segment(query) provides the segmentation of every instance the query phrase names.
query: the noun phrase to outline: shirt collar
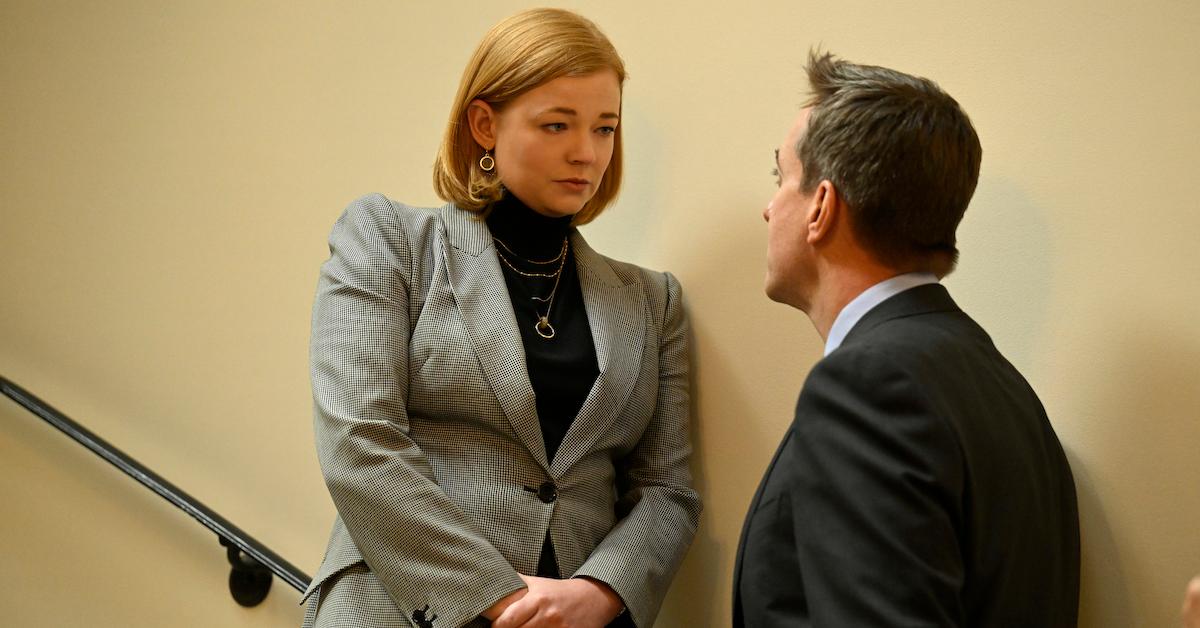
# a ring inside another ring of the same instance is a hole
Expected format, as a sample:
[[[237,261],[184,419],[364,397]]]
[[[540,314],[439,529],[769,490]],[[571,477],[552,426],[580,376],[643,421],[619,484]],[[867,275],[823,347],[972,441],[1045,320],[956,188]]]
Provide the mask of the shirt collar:
[[[906,290],[919,286],[939,282],[935,274],[924,272],[913,272],[895,276],[880,282],[865,290],[852,300],[840,311],[831,328],[825,346],[824,355],[827,356],[840,346],[849,332],[865,314],[887,299]]]

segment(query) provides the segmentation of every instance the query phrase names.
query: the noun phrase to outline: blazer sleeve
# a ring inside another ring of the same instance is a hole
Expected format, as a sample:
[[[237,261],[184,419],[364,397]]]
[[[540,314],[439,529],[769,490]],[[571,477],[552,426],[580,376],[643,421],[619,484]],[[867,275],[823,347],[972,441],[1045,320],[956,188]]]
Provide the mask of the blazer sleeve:
[[[897,365],[899,361],[863,348],[834,353],[815,367],[799,399],[792,434],[776,466],[788,475],[779,507],[791,517],[801,580],[813,626],[962,626],[964,621],[959,595],[965,580],[960,544],[961,498],[965,481],[961,451],[953,431],[924,395],[919,377]]]
[[[376,574],[403,613],[429,606],[429,613],[438,615],[439,625],[462,626],[504,596],[525,586],[516,571],[436,484],[430,462],[409,435],[406,401],[408,391],[409,293],[413,265],[411,245],[396,209],[387,199],[377,195],[354,201],[334,226],[329,241],[331,256],[322,267],[314,309],[310,351],[317,451],[326,484],[343,523],[371,570]]]
[[[689,332],[678,281],[669,272],[656,276],[665,281],[665,303],[658,352],[658,387],[657,402],[650,422],[635,448],[617,464],[618,500],[616,504],[618,523],[589,556],[574,576],[587,576],[607,583],[623,600],[635,624],[642,627],[652,626],[671,581],[694,537],[702,507],[698,493],[693,489],[689,464],[691,449],[689,430]]]

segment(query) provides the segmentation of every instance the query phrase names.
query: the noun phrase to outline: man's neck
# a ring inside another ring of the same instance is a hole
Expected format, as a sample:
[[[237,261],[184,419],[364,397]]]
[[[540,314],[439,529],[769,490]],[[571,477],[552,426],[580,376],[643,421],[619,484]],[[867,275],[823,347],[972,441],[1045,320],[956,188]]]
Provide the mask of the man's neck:
[[[827,267],[823,273],[816,292],[807,313],[823,342],[828,340],[830,331],[839,314],[849,303],[866,290],[882,281],[905,272],[876,264],[851,267],[845,266]]]

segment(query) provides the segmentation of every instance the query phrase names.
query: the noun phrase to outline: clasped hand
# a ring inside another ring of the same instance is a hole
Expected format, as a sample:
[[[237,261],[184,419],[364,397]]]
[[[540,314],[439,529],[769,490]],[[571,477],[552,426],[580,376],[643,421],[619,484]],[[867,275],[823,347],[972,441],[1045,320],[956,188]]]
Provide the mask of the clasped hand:
[[[501,611],[492,624],[492,628],[602,628],[610,622],[620,613],[622,606],[620,599],[606,584],[586,578],[554,579],[521,575],[528,588],[513,593],[500,601],[492,608]]]

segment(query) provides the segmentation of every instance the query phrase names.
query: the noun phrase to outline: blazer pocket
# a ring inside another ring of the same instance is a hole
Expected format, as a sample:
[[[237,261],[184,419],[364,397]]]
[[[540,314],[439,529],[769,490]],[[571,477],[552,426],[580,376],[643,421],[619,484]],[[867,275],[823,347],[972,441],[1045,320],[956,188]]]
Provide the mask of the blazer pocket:
[[[365,566],[365,561],[360,558],[356,560],[342,561],[344,564],[331,563],[322,565],[318,573],[300,599],[300,604],[303,604],[327,582],[347,569],[355,566],[361,564]]]
[[[339,516],[335,522],[327,548],[321,564],[309,587],[303,594],[301,600],[301,604],[330,577],[343,571],[353,565],[365,562],[361,554],[353,543]]]

